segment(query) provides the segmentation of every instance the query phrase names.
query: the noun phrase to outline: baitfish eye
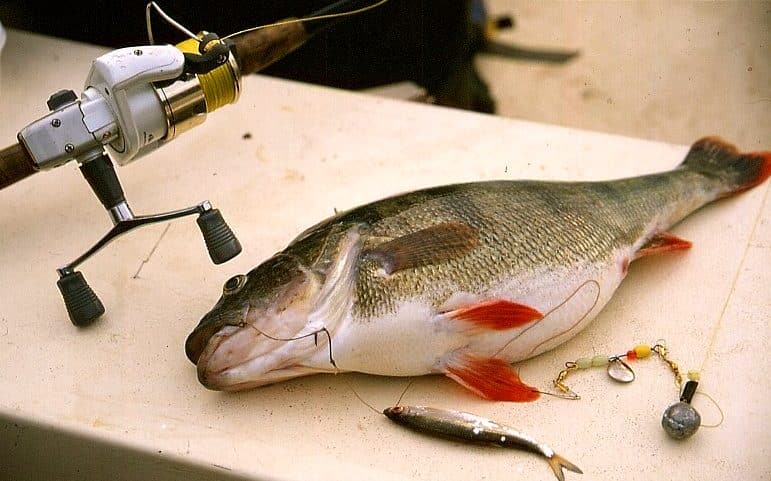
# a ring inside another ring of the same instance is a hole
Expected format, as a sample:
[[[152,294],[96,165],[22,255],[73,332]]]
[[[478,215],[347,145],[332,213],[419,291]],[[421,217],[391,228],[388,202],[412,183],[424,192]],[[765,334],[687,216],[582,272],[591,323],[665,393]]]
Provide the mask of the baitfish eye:
[[[224,284],[223,289],[223,293],[226,295],[235,293],[239,291],[245,284],[247,279],[245,275],[237,275],[232,277]]]

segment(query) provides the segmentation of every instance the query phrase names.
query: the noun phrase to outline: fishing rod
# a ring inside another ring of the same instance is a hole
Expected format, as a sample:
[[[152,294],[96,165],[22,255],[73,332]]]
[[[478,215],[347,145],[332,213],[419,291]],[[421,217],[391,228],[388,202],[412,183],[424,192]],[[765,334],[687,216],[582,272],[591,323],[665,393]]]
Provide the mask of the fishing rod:
[[[346,17],[378,7],[387,1],[340,0],[309,15],[248,29],[223,37],[210,32],[194,34],[172,19],[154,2],[147,3],[146,14],[149,45],[127,47],[114,50],[94,60],[80,97],[72,90],[61,90],[51,95],[46,104],[50,112],[19,130],[17,143],[0,151],[0,190],[39,172],[50,170],[74,161],[111,218],[113,226],[102,238],[75,260],[57,269],[59,277],[57,283],[70,319],[77,327],[91,324],[105,312],[104,306],[77,267],[119,236],[139,227],[195,214],[210,257],[215,264],[225,263],[241,253],[241,245],[221,214],[208,200],[180,210],[150,215],[135,215],[129,205],[113,164],[122,166],[148,154],[185,132],[203,123],[209,113],[238,100],[242,86],[242,77],[259,71],[294,51],[316,34]],[[159,45],[154,42],[151,18],[153,11],[190,38],[175,45]]]

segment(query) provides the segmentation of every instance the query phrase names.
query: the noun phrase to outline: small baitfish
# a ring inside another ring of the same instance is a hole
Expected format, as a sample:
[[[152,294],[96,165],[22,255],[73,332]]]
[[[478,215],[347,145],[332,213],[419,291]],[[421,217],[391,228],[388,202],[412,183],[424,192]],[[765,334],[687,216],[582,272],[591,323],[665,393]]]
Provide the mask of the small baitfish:
[[[453,439],[471,442],[496,445],[524,450],[543,456],[548,462],[558,480],[565,481],[563,468],[576,473],[583,474],[578,467],[556,453],[547,445],[539,442],[530,436],[512,428],[473,414],[460,411],[440,409],[422,406],[396,406],[387,408],[383,412],[387,417],[397,423],[422,433]]]
[[[241,390],[314,373],[354,371],[387,376],[446,375],[481,396],[490,400],[529,401],[538,398],[538,391],[522,382],[511,364],[560,345],[581,331],[603,308],[626,275],[630,262],[645,255],[690,248],[691,243],[666,232],[670,227],[703,205],[759,185],[771,175],[771,151],[745,154],[718,138],[704,138],[694,144],[681,165],[667,172],[605,182],[490,181],[436,187],[387,198],[331,217],[304,232],[285,248],[245,275],[237,275],[225,282],[222,297],[188,337],[185,348],[203,386],[216,390]]]

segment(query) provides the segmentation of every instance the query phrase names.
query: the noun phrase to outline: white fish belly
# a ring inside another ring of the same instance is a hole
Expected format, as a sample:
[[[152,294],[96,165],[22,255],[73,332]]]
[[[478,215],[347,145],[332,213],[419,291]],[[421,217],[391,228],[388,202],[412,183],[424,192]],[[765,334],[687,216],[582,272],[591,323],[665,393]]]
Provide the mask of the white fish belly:
[[[541,319],[510,332],[501,332],[498,337],[491,333],[479,338],[471,347],[478,351],[486,350],[491,355],[513,362],[524,360],[555,348],[575,336],[588,325],[605,306],[625,276],[624,259],[628,256],[624,255],[619,256],[612,262],[605,265],[588,265],[581,269],[569,271],[567,269],[542,276],[532,282],[537,288],[522,296],[518,302],[536,307],[545,316]]]
[[[523,360],[558,346],[580,332],[606,304],[626,274],[625,266],[630,250],[619,251],[608,263],[587,265],[577,268],[530,273],[503,280],[482,293],[455,292],[437,311],[426,299],[413,299],[402,303],[394,313],[374,318],[358,319],[349,314],[333,331],[332,354],[339,369],[380,375],[409,376],[444,372],[444,360],[456,353],[469,353],[484,357],[497,357],[512,362]],[[493,299],[501,299],[531,306],[545,315],[543,319],[508,330],[469,329],[470,324],[446,318],[440,313]],[[327,351],[318,353],[310,364],[329,364]]]
[[[460,348],[468,338],[452,329],[444,323],[438,322],[434,311],[426,301],[416,299],[402,304],[393,314],[366,320],[347,318],[333,336],[333,353],[336,363],[341,370],[383,375],[402,376],[413,376],[439,372],[436,360],[445,353]]]

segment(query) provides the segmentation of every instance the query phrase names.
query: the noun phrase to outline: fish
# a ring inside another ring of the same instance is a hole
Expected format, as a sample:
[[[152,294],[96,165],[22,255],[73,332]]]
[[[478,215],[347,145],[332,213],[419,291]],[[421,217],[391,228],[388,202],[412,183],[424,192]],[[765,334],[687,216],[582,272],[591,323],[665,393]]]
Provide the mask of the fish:
[[[202,385],[211,390],[239,391],[316,373],[358,372],[386,376],[444,375],[483,398],[496,401],[528,402],[539,398],[539,390],[523,382],[512,364],[559,346],[580,332],[604,307],[627,274],[630,262],[645,256],[689,249],[692,243],[668,232],[669,228],[694,211],[711,202],[761,185],[771,174],[771,152],[740,153],[735,146],[717,137],[706,137],[693,144],[682,163],[670,171],[616,180],[584,182],[521,180],[496,180],[437,186],[389,197],[337,214],[300,233],[288,246],[246,273],[226,280],[221,297],[188,336],[184,347]]]
[[[435,436],[483,444],[489,444],[528,451],[546,458],[558,481],[564,481],[565,477],[563,469],[582,474],[581,469],[555,452],[552,448],[528,435],[517,430],[471,413],[454,410],[448,410],[424,406],[406,406],[399,405],[384,409],[383,414],[394,422],[419,432]]]

